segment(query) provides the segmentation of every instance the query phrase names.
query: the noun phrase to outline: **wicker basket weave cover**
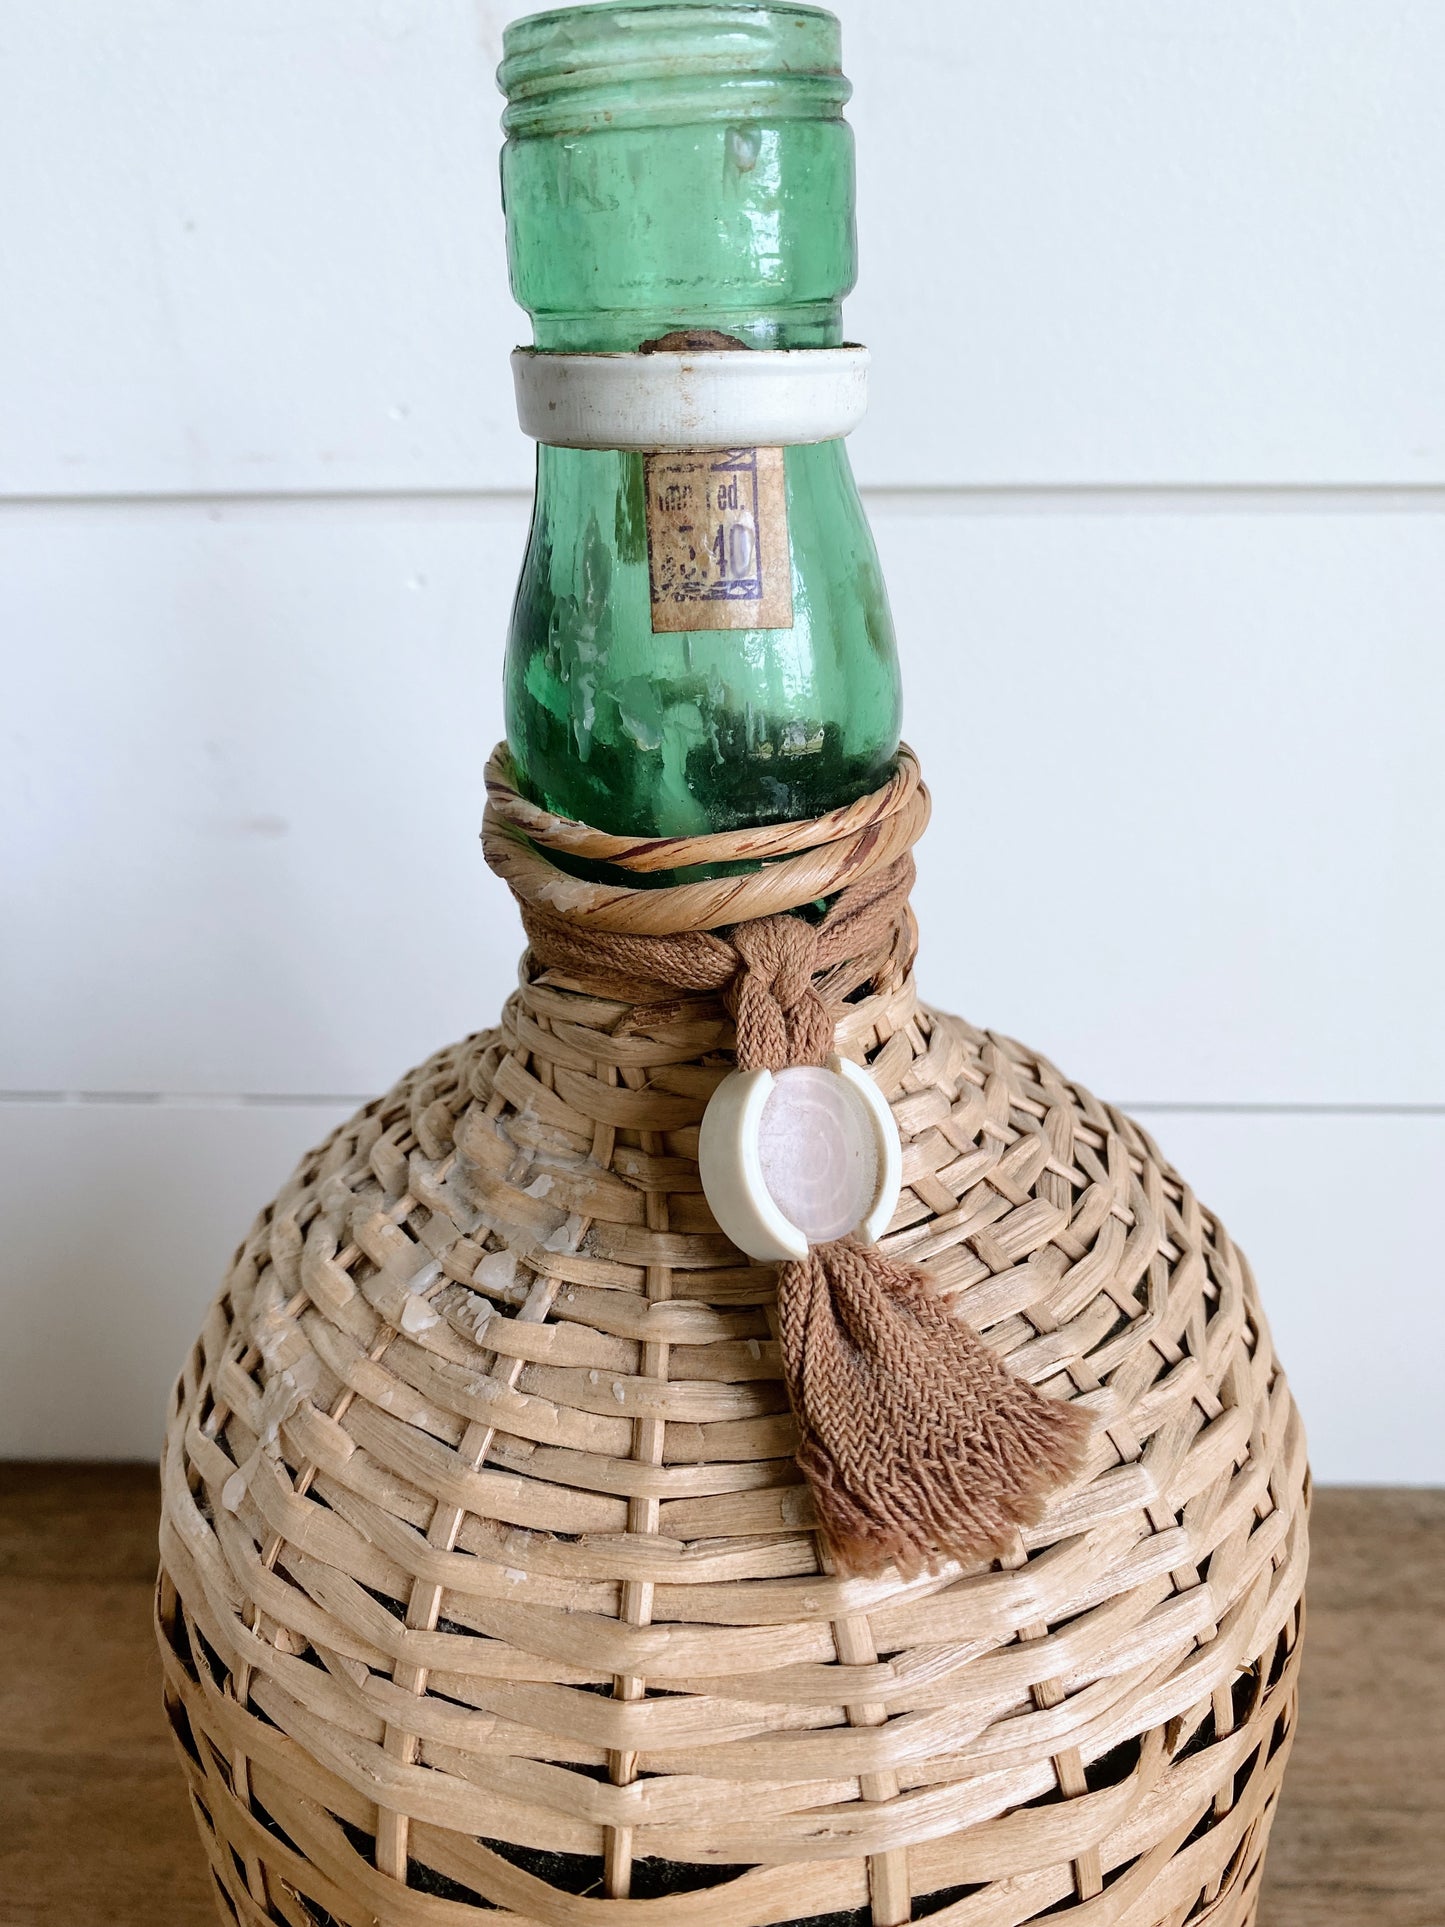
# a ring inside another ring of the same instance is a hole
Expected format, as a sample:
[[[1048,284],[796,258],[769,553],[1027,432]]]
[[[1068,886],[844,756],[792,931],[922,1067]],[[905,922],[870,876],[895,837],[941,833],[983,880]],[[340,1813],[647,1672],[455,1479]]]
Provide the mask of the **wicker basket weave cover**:
[[[1098,1415],[1088,1470],[1004,1560],[912,1581],[839,1579],[825,1569],[797,1465],[770,1312],[775,1282],[716,1232],[696,1177],[696,1127],[731,1040],[722,1005],[693,997],[647,1018],[525,964],[500,1028],[438,1053],[306,1158],[240,1252],[177,1386],[165,1453],[160,1614],[168,1698],[224,1920],[309,1927],[476,1927],[486,1917],[565,1927],[754,1927],[799,1920],[1017,1927],[1045,1916],[1078,1927],[1237,1927],[1254,1919],[1267,1834],[1293,1733],[1306,1543],[1305,1444],[1243,1257],[1138,1126],[1014,1042],[918,1006],[906,956],[896,950],[844,1012],[838,1048],[869,1065],[891,1103],[905,1144],[905,1191],[885,1248],[925,1263],[1016,1372]]]

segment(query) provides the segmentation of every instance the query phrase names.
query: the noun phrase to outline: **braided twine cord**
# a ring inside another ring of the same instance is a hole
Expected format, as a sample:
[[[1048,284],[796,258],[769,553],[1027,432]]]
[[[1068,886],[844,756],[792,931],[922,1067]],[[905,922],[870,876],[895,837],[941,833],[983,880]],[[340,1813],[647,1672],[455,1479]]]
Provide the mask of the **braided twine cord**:
[[[882,1248],[891,1260],[928,1266],[948,1300],[1020,1379],[1092,1415],[1084,1468],[1042,1516],[985,1565],[843,1579],[821,1549],[782,1377],[773,1268],[749,1263],[716,1230],[696,1176],[697,1128],[708,1096],[731,1066],[736,1026],[716,991],[700,988],[644,1004],[528,958],[498,1027],[437,1053],[306,1157],[243,1244],[175,1388],[165,1451],[159,1618],[168,1702],[224,1922],[285,1927],[752,1927],[822,1917],[840,1927],[928,1918],[944,1927],[1244,1927],[1254,1920],[1265,1844],[1294,1728],[1309,1490],[1303,1436],[1244,1258],[1139,1126],[1017,1043],[919,1005],[912,977],[915,928],[905,912],[870,949],[823,972],[840,1052],[867,1066],[891,1105],[904,1144],[904,1190]],[[486,852],[528,908],[611,933],[687,937],[800,905],[905,864],[928,808],[908,756],[884,791],[826,819],[720,839],[634,845],[533,811],[493,760]],[[578,882],[548,861],[547,849],[642,872],[765,856],[754,875],[655,889]]]

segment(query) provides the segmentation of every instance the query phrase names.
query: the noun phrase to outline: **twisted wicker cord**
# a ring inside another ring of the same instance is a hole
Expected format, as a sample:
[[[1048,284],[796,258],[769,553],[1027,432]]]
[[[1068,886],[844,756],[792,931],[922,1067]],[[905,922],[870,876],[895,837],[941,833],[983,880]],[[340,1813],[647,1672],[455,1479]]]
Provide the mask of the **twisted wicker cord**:
[[[896,767],[881,788],[817,818],[691,837],[620,837],[544,810],[517,791],[511,758],[504,747],[495,752],[487,768],[488,801],[482,835],[485,859],[520,901],[559,911],[575,926],[616,933],[668,936],[711,932],[799,909],[880,873],[915,845],[927,824],[931,805],[914,754],[901,745]],[[568,857],[639,876],[722,866],[722,872],[697,881],[640,887],[635,884],[588,881],[557,866]]]

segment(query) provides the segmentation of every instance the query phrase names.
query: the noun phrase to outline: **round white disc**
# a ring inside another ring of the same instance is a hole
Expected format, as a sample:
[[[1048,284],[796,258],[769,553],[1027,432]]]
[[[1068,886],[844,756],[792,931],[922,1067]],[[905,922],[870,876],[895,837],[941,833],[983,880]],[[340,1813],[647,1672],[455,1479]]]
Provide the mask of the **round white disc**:
[[[878,1137],[869,1107],[852,1084],[831,1069],[800,1067],[777,1072],[758,1125],[758,1156],[766,1189],[785,1218],[813,1244],[826,1243],[854,1231],[871,1213],[879,1190]]]

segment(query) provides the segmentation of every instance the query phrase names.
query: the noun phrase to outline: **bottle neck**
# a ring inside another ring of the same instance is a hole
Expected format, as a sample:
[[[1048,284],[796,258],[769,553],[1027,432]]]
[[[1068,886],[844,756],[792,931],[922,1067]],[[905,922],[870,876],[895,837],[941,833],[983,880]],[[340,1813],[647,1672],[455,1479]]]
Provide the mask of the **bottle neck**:
[[[898,674],[885,590],[842,441],[792,446],[633,453],[542,448],[536,507],[510,631],[507,672],[508,735],[524,791],[556,811],[620,833],[678,835],[814,816],[874,788],[890,768],[898,743]],[[542,15],[509,27],[500,79],[509,99],[502,166],[511,284],[542,352],[630,353],[675,332],[722,334],[746,350],[835,348],[843,344],[841,305],[855,278],[854,164],[836,19],[790,0],[619,0]]]
[[[506,683],[508,735],[525,793],[555,811],[619,833],[670,836],[812,817],[846,804],[886,781],[899,741],[899,678],[893,630],[881,568],[853,480],[845,442],[835,441],[771,451],[741,451],[744,481],[782,508],[781,576],[764,571],[756,617],[687,605],[675,614],[659,609],[660,568],[676,530],[656,504],[679,479],[638,454],[541,447],[534,517],[511,626]],[[738,519],[735,510],[717,519],[730,567]],[[702,543],[685,533],[677,553],[704,551],[711,570],[716,537]],[[683,473],[680,482],[704,500],[707,479]],[[756,452],[774,472],[756,480],[747,463]],[[780,524],[765,511],[760,525],[764,544]],[[723,481],[731,502],[735,477]]]

